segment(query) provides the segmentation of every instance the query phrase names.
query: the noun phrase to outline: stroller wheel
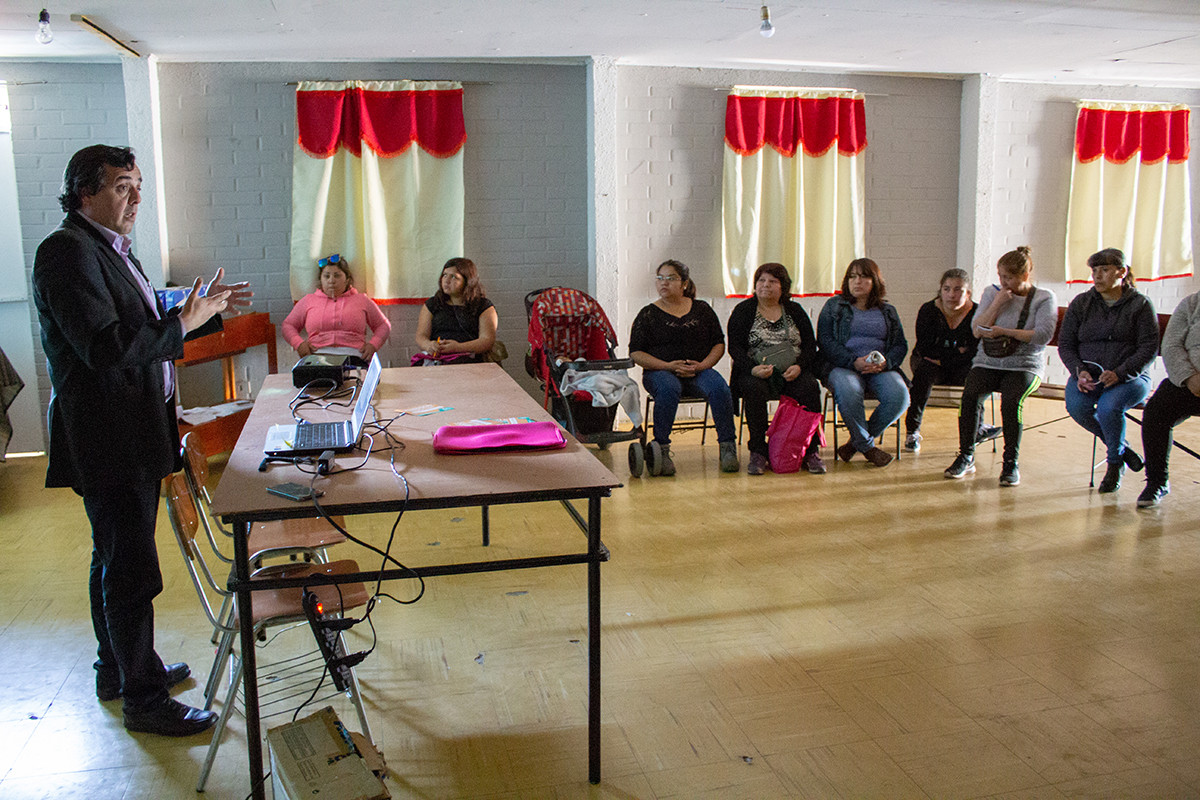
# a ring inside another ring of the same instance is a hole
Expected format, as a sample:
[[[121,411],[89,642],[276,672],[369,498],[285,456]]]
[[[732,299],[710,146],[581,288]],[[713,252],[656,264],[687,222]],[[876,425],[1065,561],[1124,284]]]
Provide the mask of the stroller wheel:
[[[628,452],[628,463],[631,476],[635,478],[640,478],[643,472],[644,462],[644,449],[641,442],[635,441],[630,444]]]
[[[605,451],[609,449],[610,443],[607,441],[597,441],[597,446],[600,451]]]
[[[651,476],[660,476],[662,468],[662,449],[660,444],[656,441],[651,440],[645,451],[645,463],[647,473]]]

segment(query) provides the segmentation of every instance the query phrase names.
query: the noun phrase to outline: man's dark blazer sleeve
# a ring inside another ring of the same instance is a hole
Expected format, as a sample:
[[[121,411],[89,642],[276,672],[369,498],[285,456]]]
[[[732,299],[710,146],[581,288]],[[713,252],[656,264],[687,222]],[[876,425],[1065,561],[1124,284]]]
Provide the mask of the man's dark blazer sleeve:
[[[156,481],[178,468],[178,433],[173,404],[166,399],[161,362],[183,356],[183,325],[170,313],[157,320],[123,260],[85,219],[73,212],[38,248],[34,267],[33,286],[53,390],[49,414],[50,454],[47,486],[69,486],[80,490],[133,481]]]

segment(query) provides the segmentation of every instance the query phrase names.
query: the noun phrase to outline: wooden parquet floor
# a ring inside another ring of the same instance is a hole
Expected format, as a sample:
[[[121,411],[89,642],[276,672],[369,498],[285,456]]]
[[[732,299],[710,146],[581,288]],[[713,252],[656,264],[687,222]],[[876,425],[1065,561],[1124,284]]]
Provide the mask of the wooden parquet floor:
[[[1141,476],[1129,475],[1116,496],[1087,489],[1091,438],[1068,419],[1031,431],[1024,437],[1020,487],[999,488],[999,456],[982,446],[977,475],[953,483],[941,477],[954,455],[954,410],[929,409],[923,450],[879,470],[858,459],[821,475],[721,475],[714,441],[701,448],[697,432],[677,437],[677,477],[631,479],[604,504],[604,539],[613,556],[603,569],[603,783],[586,782],[586,611],[584,567],[434,578],[421,602],[406,607],[385,601],[374,613],[379,643],[359,671],[376,737],[394,773],[388,785],[396,798],[1200,798],[1200,463],[1176,454],[1170,495],[1158,510],[1135,510]],[[0,463],[0,538],[10,549],[0,571],[0,798],[115,798],[190,798],[209,737],[171,740],[125,733],[118,703],[99,704],[93,695],[93,640],[85,595],[90,536],[81,503],[68,491],[40,489],[45,463],[40,457]],[[187,660],[202,681],[213,649],[164,513],[158,531],[166,588],[157,603],[157,648],[166,661]],[[407,562],[478,556],[478,510],[408,514],[401,521],[394,553]],[[493,549],[515,556],[548,551],[561,536],[580,536],[556,503],[493,508]],[[232,720],[207,789],[212,798],[242,798],[248,793],[243,722]],[[393,518],[352,519],[351,532],[382,544]],[[1027,423],[1061,416],[1061,404],[1031,400]],[[305,647],[306,629],[285,633],[263,653]],[[596,455],[627,478],[623,447]],[[202,686],[188,682],[179,698],[198,703]],[[375,562],[346,544],[335,555]],[[414,587],[394,583],[389,591],[405,597]],[[370,644],[358,626],[351,647]]]

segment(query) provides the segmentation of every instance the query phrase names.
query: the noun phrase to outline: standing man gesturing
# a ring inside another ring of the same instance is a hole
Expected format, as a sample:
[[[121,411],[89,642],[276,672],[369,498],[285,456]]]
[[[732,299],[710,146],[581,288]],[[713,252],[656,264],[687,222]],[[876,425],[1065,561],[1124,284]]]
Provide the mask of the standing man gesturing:
[[[248,284],[220,285],[223,271],[219,269],[202,298],[198,278],[184,304],[166,310],[130,250],[132,230],[141,196],[141,175],[131,149],[95,144],[76,153],[66,167],[60,201],[67,218],[39,246],[34,262],[33,289],[53,391],[49,407],[50,442],[47,487],[70,487],[81,496],[92,528],[93,548],[89,586],[93,626],[98,643],[96,690],[101,701],[124,697],[124,724],[129,730],[173,736],[196,734],[214,725],[217,715],[172,700],[167,689],[190,676],[186,663],[164,666],[154,650],[153,598],[163,589],[154,537],[161,478],[181,467],[174,399],[174,359],[183,356],[183,341],[221,329],[220,311],[249,304]]]

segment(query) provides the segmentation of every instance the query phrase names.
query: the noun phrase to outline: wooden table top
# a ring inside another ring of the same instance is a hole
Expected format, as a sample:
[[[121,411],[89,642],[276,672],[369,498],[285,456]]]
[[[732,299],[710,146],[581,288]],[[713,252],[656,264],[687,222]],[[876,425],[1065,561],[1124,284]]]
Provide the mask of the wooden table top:
[[[401,415],[392,422],[388,431],[405,446],[395,454],[396,469],[409,481],[409,508],[416,509],[603,496],[621,484],[618,478],[570,435],[565,449],[441,456],[432,450],[432,434],[441,426],[485,418],[526,417],[542,421],[553,418],[497,365],[488,363],[450,366],[384,369],[374,403],[377,418],[384,421],[400,412],[432,403],[452,409],[426,416]],[[311,503],[298,503],[266,492],[268,486],[289,481],[308,484],[312,476],[289,464],[271,464],[265,472],[258,471],[267,432],[272,425],[291,422],[288,405],[297,393],[288,374],[268,375],[213,496],[213,509],[225,519],[253,520],[315,515]],[[392,471],[387,450],[373,453],[361,469],[318,477],[315,486],[325,492],[320,504],[331,513],[364,513],[399,508],[404,498],[403,484]],[[323,410],[307,407],[300,412],[307,421],[322,421],[349,417],[350,408]],[[335,471],[362,463],[364,453],[357,451],[337,456]],[[374,434],[376,451],[387,446],[382,434]]]

